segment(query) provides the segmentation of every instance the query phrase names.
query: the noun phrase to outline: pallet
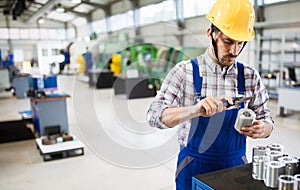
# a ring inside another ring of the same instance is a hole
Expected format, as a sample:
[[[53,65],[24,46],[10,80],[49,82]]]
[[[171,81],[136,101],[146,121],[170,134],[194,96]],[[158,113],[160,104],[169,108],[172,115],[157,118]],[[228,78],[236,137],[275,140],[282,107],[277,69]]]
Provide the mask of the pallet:
[[[43,145],[42,142],[42,138],[36,138],[36,143],[40,153],[43,158],[43,161],[47,161],[54,160],[71,157],[77,156],[84,155],[84,145],[80,140],[76,139],[76,140],[59,143],[54,144],[50,145]]]

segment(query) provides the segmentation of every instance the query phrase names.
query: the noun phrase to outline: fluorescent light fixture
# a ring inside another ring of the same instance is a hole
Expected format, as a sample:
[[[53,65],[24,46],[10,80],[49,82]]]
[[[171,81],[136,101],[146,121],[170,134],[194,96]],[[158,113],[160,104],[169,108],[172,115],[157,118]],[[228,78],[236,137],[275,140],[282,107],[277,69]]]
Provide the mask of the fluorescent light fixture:
[[[41,24],[45,23],[45,20],[43,18],[39,18],[41,19],[38,19],[38,23]]]
[[[56,7],[56,12],[60,13],[64,13],[65,9],[62,7],[58,7],[57,9]]]
[[[56,8],[56,10],[55,8],[56,12],[60,13],[64,13],[65,11],[65,10],[60,3],[59,3]]]
[[[81,3],[81,0],[71,0],[69,1],[73,4],[76,4]]]

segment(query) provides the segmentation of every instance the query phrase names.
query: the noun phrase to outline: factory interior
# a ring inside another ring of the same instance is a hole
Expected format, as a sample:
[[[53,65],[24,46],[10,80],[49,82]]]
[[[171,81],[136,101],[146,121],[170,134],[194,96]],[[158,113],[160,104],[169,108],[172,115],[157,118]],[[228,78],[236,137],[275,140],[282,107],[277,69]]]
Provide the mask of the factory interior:
[[[0,190],[51,190],[55,189],[78,190],[113,190],[117,189],[132,190],[172,190],[179,189],[176,184],[178,155],[182,149],[179,142],[180,132],[180,125],[166,129],[152,126],[149,122],[147,113],[150,106],[164,84],[164,80],[177,64],[192,59],[205,53],[212,43],[206,34],[211,22],[205,16],[218,0],[2,0],[0,6]],[[255,34],[253,40],[246,43],[236,60],[257,71],[269,96],[267,103],[274,125],[270,136],[265,138],[246,138],[246,157],[249,162],[242,165],[197,175],[191,178],[192,190],[229,189],[273,189],[300,190],[300,101],[296,99],[300,93],[300,0],[225,0],[222,2],[250,2],[255,13],[254,28]],[[280,165],[275,167],[269,163],[275,163]]]

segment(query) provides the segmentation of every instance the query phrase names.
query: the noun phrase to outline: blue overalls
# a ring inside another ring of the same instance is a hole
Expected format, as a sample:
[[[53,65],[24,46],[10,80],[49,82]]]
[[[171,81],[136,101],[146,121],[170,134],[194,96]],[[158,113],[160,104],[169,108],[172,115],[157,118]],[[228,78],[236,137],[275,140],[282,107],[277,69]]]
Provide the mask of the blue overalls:
[[[246,153],[246,137],[237,132],[234,127],[239,108],[224,111],[216,114],[210,117],[197,117],[192,119],[187,146],[181,148],[178,158],[176,176],[176,190],[189,190],[192,186],[192,177],[204,173],[240,165],[246,162],[245,151]],[[194,86],[197,97],[201,99],[206,98],[201,96],[202,82],[202,77],[199,76],[199,67],[196,59],[191,60],[193,67]],[[244,94],[245,89],[244,84],[244,68],[242,64],[238,63],[238,94]],[[240,108],[244,107],[244,104],[240,104]]]

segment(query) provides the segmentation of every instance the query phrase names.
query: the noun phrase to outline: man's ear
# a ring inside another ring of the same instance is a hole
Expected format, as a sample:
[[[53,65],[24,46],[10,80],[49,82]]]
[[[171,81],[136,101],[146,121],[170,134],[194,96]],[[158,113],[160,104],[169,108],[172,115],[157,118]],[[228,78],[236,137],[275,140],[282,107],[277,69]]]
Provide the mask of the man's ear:
[[[207,29],[207,36],[211,42],[212,39],[211,38],[210,32],[211,34],[211,28],[209,26]]]

